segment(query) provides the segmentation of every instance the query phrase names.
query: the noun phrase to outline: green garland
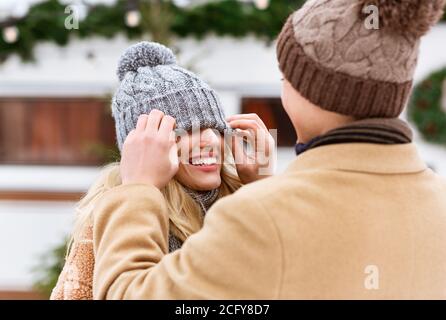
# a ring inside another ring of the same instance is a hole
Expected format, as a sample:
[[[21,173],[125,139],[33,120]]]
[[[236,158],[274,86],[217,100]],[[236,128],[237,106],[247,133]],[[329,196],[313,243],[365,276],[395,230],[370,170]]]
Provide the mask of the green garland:
[[[252,34],[269,41],[273,40],[279,33],[287,17],[295,10],[302,6],[305,0],[272,0],[267,10],[259,10],[251,3],[245,3],[235,0],[226,0],[214,1],[188,8],[181,8],[174,5],[171,0],[141,0],[140,8],[143,18],[140,26],[133,28],[128,27],[125,23],[126,0],[118,0],[115,5],[96,5],[90,9],[86,18],[80,22],[78,30],[68,30],[63,26],[68,15],[64,12],[66,7],[57,0],[48,0],[32,6],[25,18],[18,21],[16,25],[19,30],[19,40],[12,44],[6,43],[0,35],[0,64],[13,54],[17,54],[25,61],[33,60],[33,50],[36,44],[43,41],[52,42],[62,46],[66,45],[72,37],[86,38],[96,36],[110,38],[122,32],[129,38],[141,37],[149,32],[154,40],[168,44],[169,35],[183,37],[192,36],[201,38],[210,33],[214,33],[220,36],[242,37]],[[446,14],[442,20],[446,21]]]
[[[193,36],[200,38],[211,32],[220,36],[229,35],[227,36],[241,37],[252,34],[270,41],[276,37],[288,15],[302,5],[306,0],[272,0],[269,7],[265,10],[260,10],[250,3],[243,3],[236,0],[223,0],[216,2],[211,2],[188,8],[181,8],[176,6],[169,0],[141,1],[142,24],[132,29],[125,24],[126,1],[118,0],[116,4],[111,6],[103,5],[97,5],[91,8],[86,18],[79,22],[79,29],[67,30],[64,24],[68,14],[64,13],[66,6],[55,0],[48,0],[32,6],[24,19],[18,21],[16,25],[19,31],[19,39],[14,44],[6,43],[0,35],[0,62],[4,61],[13,54],[17,54],[25,61],[32,60],[34,47],[38,42],[48,41],[63,46],[69,42],[71,37],[86,38],[96,36],[110,38],[122,32],[129,38],[140,37],[150,32],[157,41],[166,42],[164,38],[156,38],[157,26],[150,22],[158,19],[158,26],[166,28],[169,33],[181,37]],[[162,11],[155,11],[155,6],[162,6]]]
[[[34,279],[33,287],[38,293],[42,295],[42,298],[49,298],[53,289],[57,283],[60,274],[62,270],[65,263],[65,259],[67,252],[68,242],[68,238],[64,238],[62,242],[56,246],[52,247],[40,257],[37,264],[33,268],[31,271]]]
[[[446,68],[433,73],[418,85],[415,88],[409,107],[409,117],[414,123],[424,138],[428,141],[446,146],[446,111],[442,109],[442,97],[446,93],[442,92],[446,78]]]

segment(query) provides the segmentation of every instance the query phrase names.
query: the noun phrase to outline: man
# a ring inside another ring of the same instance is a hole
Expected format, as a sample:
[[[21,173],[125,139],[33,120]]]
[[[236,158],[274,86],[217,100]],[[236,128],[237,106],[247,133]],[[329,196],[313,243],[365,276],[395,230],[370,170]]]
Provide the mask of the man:
[[[173,142],[161,136],[173,128],[173,119],[155,112],[146,119],[151,142],[145,153],[138,153],[144,139],[131,139],[125,148],[121,165],[123,185],[109,191],[97,205],[94,226],[94,242],[96,258],[94,294],[97,299],[355,299],[407,299],[446,298],[446,183],[426,166],[417,153],[410,130],[399,118],[410,94],[420,38],[442,16],[443,0],[404,1],[311,0],[288,19],[278,40],[277,52],[280,68],[284,76],[282,101],[299,137],[296,149],[298,156],[283,174],[255,182],[216,203],[207,214],[202,230],[189,238],[180,250],[166,255],[168,218],[162,196],[158,189],[164,185],[163,177],[173,175],[176,167],[168,161],[167,149]],[[365,6],[371,4],[379,9],[380,29],[368,28],[362,13]],[[147,133],[134,133],[140,137]]]

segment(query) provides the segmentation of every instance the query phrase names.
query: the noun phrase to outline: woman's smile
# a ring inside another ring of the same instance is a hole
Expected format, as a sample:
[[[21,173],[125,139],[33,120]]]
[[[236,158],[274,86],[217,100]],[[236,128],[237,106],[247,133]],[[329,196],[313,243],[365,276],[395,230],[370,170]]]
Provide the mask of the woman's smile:
[[[215,152],[212,151],[207,153],[203,154],[198,155],[200,156],[190,157],[189,160],[189,164],[194,170],[198,170],[204,172],[211,172],[219,170],[220,156]]]
[[[202,157],[198,158],[195,158],[191,159],[189,164],[196,170],[199,170],[205,172],[211,172],[215,171],[219,169],[218,163],[218,159],[215,157],[206,157],[200,158]]]

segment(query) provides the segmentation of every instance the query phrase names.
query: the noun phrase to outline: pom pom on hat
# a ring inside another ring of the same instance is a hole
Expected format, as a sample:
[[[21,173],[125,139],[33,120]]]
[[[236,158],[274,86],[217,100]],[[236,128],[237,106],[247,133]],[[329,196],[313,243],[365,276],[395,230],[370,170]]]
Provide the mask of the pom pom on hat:
[[[171,50],[165,46],[158,43],[144,41],[146,42],[141,42],[130,47],[124,52],[119,61],[118,65],[117,74],[120,81],[124,79],[126,73],[130,71],[137,71],[141,67],[147,67],[145,66],[154,67],[160,65],[176,64],[176,60],[175,56]]]
[[[444,7],[446,3],[446,0],[360,0],[363,8],[366,6],[373,5],[377,6],[379,11],[380,24],[380,28],[401,34],[418,38],[426,34],[432,26],[436,24],[442,16],[444,12]]]

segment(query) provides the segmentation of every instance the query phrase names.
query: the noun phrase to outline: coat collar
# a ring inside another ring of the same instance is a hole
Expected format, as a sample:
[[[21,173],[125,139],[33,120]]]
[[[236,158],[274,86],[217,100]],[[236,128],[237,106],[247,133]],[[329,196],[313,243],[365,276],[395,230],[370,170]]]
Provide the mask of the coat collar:
[[[302,154],[291,163],[285,172],[289,173],[303,170],[326,169],[372,173],[390,174],[409,173],[421,172],[427,169],[425,162],[421,159],[415,146],[413,143],[394,145],[384,145],[368,143],[346,143],[323,146],[309,150]]]

